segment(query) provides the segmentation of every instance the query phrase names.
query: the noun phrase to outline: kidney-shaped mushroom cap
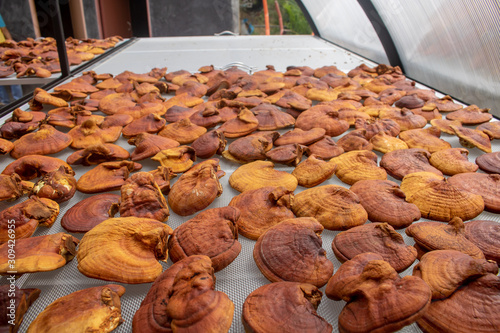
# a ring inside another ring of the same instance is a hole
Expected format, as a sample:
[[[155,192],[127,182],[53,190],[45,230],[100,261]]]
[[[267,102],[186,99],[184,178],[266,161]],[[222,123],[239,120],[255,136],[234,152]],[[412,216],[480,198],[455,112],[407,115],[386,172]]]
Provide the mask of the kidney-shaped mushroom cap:
[[[63,107],[68,106],[68,102],[60,98],[51,95],[51,94],[44,90],[40,88],[35,88],[35,90],[33,94],[33,99],[35,103],[52,105],[58,107]]]
[[[289,144],[287,145],[280,146],[272,149],[266,153],[266,157],[273,162],[287,165],[291,166],[295,166],[301,162],[304,150],[307,150],[307,147],[302,145],[296,144]]]
[[[80,192],[87,193],[96,193],[117,190],[124,184],[130,173],[130,172],[139,170],[142,166],[140,164],[129,161],[116,161],[114,162],[105,162],[98,165],[94,168],[88,171],[79,178],[77,182],[77,188]]]
[[[295,118],[289,114],[282,111],[275,106],[268,104],[261,104],[261,105],[251,109],[257,119],[259,123],[258,130],[264,131],[271,130],[275,130],[292,126],[295,124]]]
[[[343,148],[345,152],[356,150],[372,150],[373,146],[365,137],[366,130],[362,129],[358,129],[350,132],[340,138],[337,142],[338,145]]]
[[[378,158],[375,152],[363,150],[356,150],[354,151],[347,152],[331,159],[330,161],[334,162],[337,166],[335,173],[338,178],[343,182],[347,184],[352,185],[360,180],[367,179],[379,179],[383,180],[387,179],[387,173],[384,168],[378,166],[377,163]]]
[[[420,148],[425,149],[431,153],[444,149],[451,148],[451,144],[444,140],[440,138],[440,130],[434,127],[428,127],[430,128],[408,130],[400,133],[399,136],[403,141],[405,141],[410,148]]]
[[[110,332],[113,330],[122,322],[120,297],[126,292],[123,286],[112,284],[95,287],[80,290],[59,298],[46,307],[33,321],[30,325],[27,331],[31,333],[42,332],[89,332],[93,331]]]
[[[303,145],[309,145],[322,139],[325,135],[325,130],[322,128],[314,128],[307,130],[303,130],[299,128],[294,129],[289,131],[285,133],[275,140],[274,144],[278,146],[283,145],[291,144],[295,143]]]
[[[457,174],[447,179],[449,183],[458,188],[474,194],[479,195],[484,199],[484,209],[496,213],[500,213],[500,174],[488,174],[472,172]]]
[[[321,128],[325,130],[325,134],[333,137],[341,135],[348,130],[350,126],[348,121],[339,118],[339,112],[332,107],[327,105],[317,105],[301,113],[297,118],[295,126],[305,131],[315,128]]]
[[[339,329],[342,332],[394,332],[412,323],[424,314],[431,301],[431,292],[426,283],[420,278],[412,276],[401,278],[390,264],[372,252],[358,255],[342,265],[328,283],[326,290],[326,295],[335,300],[344,299],[347,303],[338,317]]]
[[[322,292],[316,287],[310,284],[304,283],[283,281],[268,284],[258,288],[248,295],[243,304],[242,317],[243,324],[246,332],[258,332],[262,333],[266,332],[327,333],[332,332],[333,328],[328,322],[317,314],[316,310],[321,302]]]
[[[439,119],[432,119],[430,122],[432,126],[437,128],[442,132],[453,135],[455,135],[455,132],[451,126],[456,126],[460,127],[462,125],[460,121],[456,120],[448,120],[440,117]]]
[[[460,121],[463,125],[475,125],[487,122],[493,118],[492,114],[488,113],[489,109],[481,109],[475,105],[471,105],[464,108],[447,114],[445,119],[452,120],[456,120]]]
[[[306,160],[302,162],[292,171],[292,175],[296,177],[299,185],[304,187],[309,188],[313,187],[322,183],[328,179],[334,174],[336,167],[335,163],[330,161],[325,161],[316,157],[316,155],[310,155]]]
[[[82,165],[87,166],[99,164],[104,162],[126,160],[130,157],[130,153],[126,149],[114,144],[109,143],[101,144],[102,143],[90,146],[86,147],[88,148],[81,149],[71,154],[67,159],[68,164],[73,165]]]
[[[481,249],[484,254],[486,259],[496,261],[499,267],[500,265],[500,223],[498,222],[486,220],[473,220],[465,223],[465,237]]]
[[[267,161],[255,161],[241,166],[232,173],[229,179],[229,183],[232,188],[240,192],[248,190],[256,189],[267,186],[282,186],[291,191],[295,190],[298,184],[297,179],[292,175],[284,171],[274,170],[274,163]]]
[[[465,285],[468,281],[476,279],[487,274],[498,274],[498,266],[495,262],[484,259],[475,259],[468,255],[459,251],[453,250],[435,250],[426,253],[421,257],[420,262],[413,268],[413,275],[421,278],[430,286],[432,293],[432,299],[443,299],[448,297],[459,288]]]
[[[430,172],[417,172],[406,175],[401,182],[401,190],[406,194],[406,201],[414,204],[418,206],[421,212],[423,218],[446,222],[455,217],[459,217],[463,220],[469,220],[479,215],[484,209],[484,201],[481,196],[461,189],[451,183],[443,177]]]
[[[309,155],[313,154],[317,157],[325,160],[330,159],[339,155],[343,153],[344,151],[342,147],[338,146],[332,138],[328,136],[324,136],[321,139],[308,146],[308,150],[305,153]]]
[[[316,187],[305,190],[295,195],[292,205],[292,209],[296,216],[301,217],[312,217],[322,224],[324,228],[331,230],[346,230],[363,224],[367,221],[368,217],[367,213],[361,204],[359,198],[355,193],[344,187],[330,184]]]
[[[240,211],[240,216],[236,223],[238,226],[238,232],[242,235],[250,239],[257,240],[261,234],[271,227],[286,219],[294,218],[294,214],[290,207],[294,199],[293,192],[288,190],[283,187],[273,186],[269,186],[253,190],[249,190],[233,197],[228,206],[237,207]]]
[[[431,165],[429,161],[431,155],[427,150],[418,148],[410,148],[406,149],[394,150],[383,155],[381,159],[380,164],[387,172],[390,175],[395,178],[400,180],[408,174],[415,172],[423,171],[432,172],[438,175],[443,176],[442,172]]]
[[[489,121],[491,122],[484,123],[475,128],[478,130],[482,131],[489,136],[492,140],[495,139],[500,139],[500,121]]]
[[[414,262],[417,257],[417,250],[412,246],[406,245],[402,236],[386,223],[372,223],[361,225],[340,233],[336,235],[332,243],[332,248],[336,257],[342,262],[349,260],[362,253],[371,252],[379,254],[398,272],[401,272],[408,268]]]
[[[395,102],[394,105],[399,108],[405,108],[412,109],[419,108],[423,107],[425,103],[423,99],[419,98],[416,94],[411,94],[413,95],[407,95],[402,97]]]
[[[179,146],[181,144],[174,140],[156,135],[148,133],[141,133],[136,136],[129,139],[127,143],[137,146],[130,156],[132,161],[137,161],[142,160],[155,155],[161,151]]]
[[[369,252],[359,254],[342,264],[332,277],[329,280],[325,289],[325,295],[329,298],[338,301],[342,300],[349,301],[350,297],[347,291],[352,288],[352,283],[358,283],[358,276],[363,273],[365,266],[370,262],[376,260],[381,261],[384,259],[380,254]],[[397,273],[394,271],[385,277],[388,278]]]
[[[175,263],[165,270],[155,281],[133,317],[132,326],[132,332],[136,333],[143,332],[164,332],[181,331],[204,332],[228,332],[233,320],[234,304],[225,293],[215,290],[215,278],[210,258],[203,255],[192,255]]]
[[[80,125],[76,126],[68,132],[72,139],[71,147],[77,149],[83,149],[96,144],[112,143],[118,140],[122,131],[122,127],[118,126],[114,126],[101,129],[97,124],[96,120],[91,118],[91,119],[86,120]]]
[[[417,321],[418,326],[426,333],[443,333],[441,332],[466,333],[472,332],[483,333],[497,332],[500,325],[500,283],[500,277],[493,274],[488,274],[473,281],[456,291],[447,299],[432,302],[423,317]]]
[[[193,165],[196,159],[195,150],[191,147],[186,145],[182,145],[162,150],[152,157],[151,158],[152,160],[160,162],[162,166],[171,168],[173,172],[178,172],[176,173],[184,172],[190,169]]]
[[[22,239],[18,239],[15,244],[16,258],[14,263],[9,263],[8,246],[8,242],[0,246],[0,274],[5,275],[10,271],[15,271],[19,274],[40,272],[51,271],[64,266],[76,256],[76,247],[80,240],[70,235],[61,232],[55,234]]]
[[[47,155],[56,153],[61,151],[70,145],[73,139],[69,135],[59,131],[50,125],[45,124],[40,126],[39,130],[35,132],[26,134],[14,142],[14,148],[10,151],[10,155],[14,158],[18,159],[19,158],[28,155]]]
[[[495,173],[499,174],[500,172],[500,152],[493,152],[491,153],[487,153],[483,154],[476,158],[476,163],[479,167],[479,168],[485,172],[490,173]]]
[[[240,213],[237,208],[226,206],[227,207],[209,209],[198,214],[175,229],[168,242],[168,249],[171,260],[176,262],[192,255],[207,255],[212,261],[212,265],[215,271],[219,271],[228,266],[237,257],[241,250],[241,245],[238,240],[238,233],[236,221],[238,220]]]
[[[48,156],[38,155],[26,155],[10,163],[1,173],[7,175],[11,175],[14,173],[18,174],[22,180],[30,180],[44,175],[50,172],[57,170],[60,166],[64,166],[67,172],[74,175],[74,172],[70,165],[58,158]]]
[[[438,222],[426,221],[415,223],[408,227],[405,231],[407,235],[414,238],[417,247],[420,252],[420,256],[426,252],[436,250],[456,250],[467,254],[476,259],[484,259],[485,257],[482,251],[473,243],[465,237],[465,229],[463,221],[459,217],[455,217],[446,224]]]
[[[198,158],[207,159],[212,157],[216,154],[222,154],[226,146],[227,142],[224,135],[222,131],[218,129],[214,129],[202,135],[195,140],[190,146],[195,150],[195,153]]]
[[[482,131],[468,128],[461,126],[457,126],[451,125],[450,127],[454,130],[459,139],[461,145],[467,148],[474,148],[476,147],[481,150],[487,153],[492,152],[491,147],[491,140],[489,136]]]
[[[265,160],[267,152],[273,148],[273,142],[280,133],[274,132],[255,132],[257,133],[242,137],[237,139],[230,143],[226,152],[224,152],[224,156],[229,157],[241,163],[251,162],[257,160]],[[230,156],[226,155],[228,152]]]
[[[368,214],[368,219],[373,222],[386,222],[396,229],[400,229],[405,228],[421,218],[421,214],[419,208],[415,205],[405,201],[405,195],[397,183],[389,180],[360,180],[349,189],[357,195],[361,204]]]
[[[180,176],[178,180],[172,186],[168,196],[168,203],[171,209],[177,214],[183,216],[191,215],[206,208],[218,197],[222,194],[223,188],[219,181],[226,173],[220,169],[219,160],[214,158],[201,162],[197,164]]]
[[[125,137],[132,137],[140,134],[141,133],[151,133],[153,134],[159,132],[163,128],[166,123],[166,120],[157,114],[153,113],[152,114],[148,114],[138,119],[133,120],[132,122],[123,127],[122,134]]]
[[[365,136],[367,140],[369,140],[378,133],[383,132],[391,136],[396,137],[400,132],[400,126],[394,120],[386,118],[387,119],[381,119],[375,118],[377,119],[364,120],[366,119],[357,119],[355,122],[355,129],[365,129],[366,131]]]
[[[80,242],[77,255],[79,271],[86,276],[103,280],[134,284],[152,282],[160,275],[163,269],[158,260],[167,260],[167,238],[173,232],[171,228],[165,224],[153,219],[130,217],[120,217],[107,219],[94,227],[85,234]]]
[[[85,233],[101,222],[114,216],[118,210],[118,206],[120,201],[120,195],[108,193],[104,193],[89,197],[80,201],[67,210],[61,220],[61,226],[70,232],[77,233]]]
[[[385,118],[391,119],[398,123],[401,131],[405,131],[413,129],[419,129],[425,127],[427,124],[427,120],[423,116],[415,114],[410,110],[405,108],[401,110],[381,110],[379,114],[379,119],[387,119]]]
[[[291,90],[287,89],[284,89],[268,97],[264,100],[283,108],[290,108],[298,110],[306,110],[310,108],[312,104],[311,100]]]
[[[59,213],[59,206],[55,201],[45,198],[40,198],[33,196],[27,200],[9,207],[0,212],[0,244],[6,242],[10,239],[9,226],[8,221],[15,220],[15,239],[28,238],[34,233],[39,225],[50,227],[55,221]]]
[[[259,123],[258,119],[255,116],[250,110],[246,108],[242,108],[238,113],[237,117],[227,121],[218,128],[224,133],[225,137],[230,138],[235,138],[244,136],[249,134],[257,130]]]
[[[182,119],[174,123],[168,124],[157,134],[170,139],[175,140],[182,144],[187,144],[191,143],[201,136],[207,132],[207,129],[204,127],[196,125],[186,118],[187,119]]]
[[[272,282],[285,281],[309,283],[319,288],[325,285],[333,273],[334,267],[332,262],[327,259],[326,252],[322,247],[321,234],[324,228],[316,219],[309,217],[303,217],[284,220],[270,228],[259,237],[254,247],[253,256],[258,268],[267,279]]]
[[[476,172],[479,166],[472,162],[469,162],[468,157],[469,151],[464,148],[450,148],[448,149],[441,150],[432,154],[429,159],[430,164],[441,171],[447,175],[454,175],[459,173],[472,172]]]
[[[121,217],[126,217],[131,216],[156,219],[161,222],[167,221],[170,213],[164,196],[155,180],[154,175],[148,172],[138,172],[129,177],[121,187],[121,195],[119,211]]]

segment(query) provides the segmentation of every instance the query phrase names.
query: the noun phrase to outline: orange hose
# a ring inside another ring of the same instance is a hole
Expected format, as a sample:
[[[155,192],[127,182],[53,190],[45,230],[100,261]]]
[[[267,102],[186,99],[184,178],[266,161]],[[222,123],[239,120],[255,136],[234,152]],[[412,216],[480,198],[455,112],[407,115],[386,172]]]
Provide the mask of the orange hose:
[[[269,17],[269,13],[268,9],[267,0],[263,0],[264,15],[265,21],[265,35],[270,35],[270,28]]]
[[[284,31],[284,29],[282,17],[279,4],[277,0],[275,0],[275,6],[277,11],[279,23],[280,31],[280,35],[283,35]]]

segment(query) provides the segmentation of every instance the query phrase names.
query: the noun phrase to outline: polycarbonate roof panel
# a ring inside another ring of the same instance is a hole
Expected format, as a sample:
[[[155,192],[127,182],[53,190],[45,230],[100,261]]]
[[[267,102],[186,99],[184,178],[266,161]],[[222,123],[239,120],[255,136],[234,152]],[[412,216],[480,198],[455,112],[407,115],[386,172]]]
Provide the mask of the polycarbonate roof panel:
[[[344,0],[340,1],[324,0],[306,0],[302,2],[306,8],[315,24],[321,37],[379,63],[389,63],[387,56],[375,30],[360,5],[356,0]]]
[[[407,75],[447,93],[469,104],[476,104],[483,108],[492,108],[492,113],[500,116],[500,57],[500,6],[498,0],[458,0],[454,1],[438,0],[391,0],[372,0],[386,25],[398,50]]]
[[[494,0],[371,0],[386,26],[393,40],[407,76],[441,91],[443,91],[468,104],[475,104],[482,108],[491,108],[490,112],[500,117],[500,0]],[[373,26],[356,0],[307,0],[302,1],[322,37],[349,50],[380,63],[389,63],[386,54]]]

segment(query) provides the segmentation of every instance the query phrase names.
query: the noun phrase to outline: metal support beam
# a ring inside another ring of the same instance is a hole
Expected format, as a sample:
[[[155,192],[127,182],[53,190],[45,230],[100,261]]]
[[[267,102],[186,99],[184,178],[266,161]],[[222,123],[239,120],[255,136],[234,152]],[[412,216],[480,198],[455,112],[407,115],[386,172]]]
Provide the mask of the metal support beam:
[[[311,29],[316,37],[321,37],[318,29],[317,28],[315,23],[308,11],[307,9],[304,5],[301,0],[295,0],[295,1],[301,10],[309,24]]]
[[[391,66],[399,66],[404,73],[404,68],[393,40],[386,26],[371,0],[358,0],[358,2],[364,11],[370,21],[382,44],[388,58]]]
[[[67,53],[63,27],[58,0],[50,0],[50,7],[51,11],[49,15],[53,21],[54,27],[54,37],[56,40],[60,66],[61,70],[61,77],[68,77],[70,73],[70,68]]]

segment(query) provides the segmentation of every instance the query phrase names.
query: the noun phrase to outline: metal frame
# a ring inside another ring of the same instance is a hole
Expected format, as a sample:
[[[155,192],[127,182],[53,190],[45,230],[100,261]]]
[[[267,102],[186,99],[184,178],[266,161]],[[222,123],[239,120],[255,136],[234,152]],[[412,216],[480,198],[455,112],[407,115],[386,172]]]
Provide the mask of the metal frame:
[[[384,22],[371,0],[358,0],[359,4],[364,11],[371,23],[380,40],[388,58],[391,66],[399,66],[404,74],[405,70],[400,57],[396,47],[392,38]]]
[[[41,86],[41,88],[45,90],[49,90],[62,83],[68,79],[69,77],[82,72],[86,69],[103,60],[109,57],[115,53],[132,44],[138,39],[135,38],[131,38],[103,54],[79,66],[73,70],[67,75],[63,75]],[[0,109],[0,117],[4,116],[16,108],[20,107],[25,104],[29,102],[33,96],[31,94],[27,94],[21,98],[11,103],[6,105]]]
[[[321,37],[321,36],[314,21],[309,13],[309,12],[302,2],[301,0],[295,0],[295,1],[303,13],[311,28],[315,36]]]

